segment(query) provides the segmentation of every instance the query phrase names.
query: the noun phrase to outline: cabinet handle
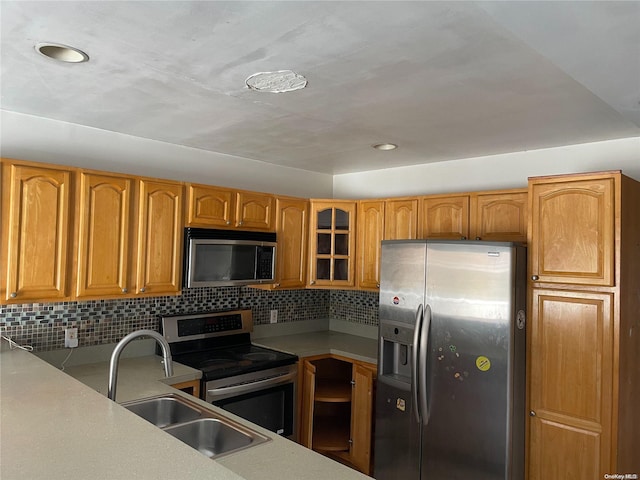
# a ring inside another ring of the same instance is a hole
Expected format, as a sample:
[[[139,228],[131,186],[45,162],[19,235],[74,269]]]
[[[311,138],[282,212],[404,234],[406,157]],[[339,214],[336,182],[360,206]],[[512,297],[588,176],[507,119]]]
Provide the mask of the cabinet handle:
[[[532,281],[537,281],[539,280],[539,276],[537,275],[532,275],[531,277]]]
[[[465,236],[461,236],[460,240],[461,238],[461,240],[465,240],[468,238]]]
[[[15,292],[11,292],[10,297],[11,298],[15,298],[17,297],[17,293]]]
[[[123,291],[121,292],[126,294],[128,291],[128,289],[127,288],[123,288],[122,290]]]
[[[379,288],[380,288],[380,283],[376,283],[376,287]]]
[[[355,380],[351,380],[350,383],[352,386],[355,386],[356,383]]]
[[[276,287],[280,287],[281,284],[279,283],[275,283],[274,286]]]
[[[475,240],[479,241],[480,239],[481,241],[481,237],[477,236],[476,238],[475,236]]]
[[[146,291],[145,287],[142,287],[140,290],[141,293],[145,293]]]
[[[243,224],[243,221],[241,221],[237,224],[240,226],[244,225]]]
[[[535,411],[530,411],[529,414],[531,417],[535,417],[536,415]]]
[[[226,225],[230,225],[231,223],[231,221],[226,221]]]
[[[310,283],[310,285],[314,285],[316,283],[315,280],[312,280]]]

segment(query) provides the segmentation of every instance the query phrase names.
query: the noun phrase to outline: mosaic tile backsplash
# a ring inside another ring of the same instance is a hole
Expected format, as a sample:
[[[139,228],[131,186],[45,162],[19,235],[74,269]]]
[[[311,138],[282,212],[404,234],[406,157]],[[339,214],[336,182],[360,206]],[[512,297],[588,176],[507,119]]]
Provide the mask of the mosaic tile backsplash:
[[[33,346],[36,351],[51,350],[64,348],[64,329],[70,327],[78,328],[79,347],[115,343],[127,334],[138,329],[159,330],[158,315],[248,308],[252,309],[254,324],[269,324],[270,310],[278,309],[278,323],[328,318],[342,320],[369,325],[378,325],[378,293],[354,291],[300,290],[266,291],[247,287],[187,288],[178,296],[149,297],[138,299],[123,299],[8,305],[0,305],[0,334],[11,337],[17,344]]]

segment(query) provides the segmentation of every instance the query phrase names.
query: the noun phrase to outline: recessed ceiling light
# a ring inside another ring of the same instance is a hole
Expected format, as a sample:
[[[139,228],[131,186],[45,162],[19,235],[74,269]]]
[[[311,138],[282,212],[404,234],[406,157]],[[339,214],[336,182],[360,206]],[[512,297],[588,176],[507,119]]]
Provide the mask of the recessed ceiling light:
[[[248,77],[245,82],[248,88],[256,91],[272,93],[283,93],[298,90],[306,87],[307,81],[305,77],[290,70],[283,70],[271,72],[262,72],[256,73]]]
[[[42,55],[56,60],[68,63],[80,63],[89,61],[89,56],[84,52],[78,49],[66,45],[50,43],[40,43],[35,46],[36,51]]]
[[[399,147],[395,144],[391,143],[382,143],[380,144],[373,145],[373,148],[378,150],[385,151],[393,150]]]

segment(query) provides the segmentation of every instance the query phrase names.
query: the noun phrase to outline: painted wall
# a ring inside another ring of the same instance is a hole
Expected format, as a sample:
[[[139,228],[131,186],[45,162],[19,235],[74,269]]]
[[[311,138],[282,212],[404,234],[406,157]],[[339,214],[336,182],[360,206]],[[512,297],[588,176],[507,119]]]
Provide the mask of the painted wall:
[[[368,198],[457,192],[483,190],[527,187],[527,177],[535,176],[607,170],[622,170],[624,174],[640,181],[640,137],[624,139],[491,156],[471,158],[452,161],[334,176],[333,185],[334,198]]]
[[[99,170],[191,182],[308,198],[332,198],[332,176],[286,167],[282,167],[258,161],[200,150],[64,122],[1,110],[0,115],[0,152],[3,157],[74,166]],[[196,172],[186,170],[183,165],[185,159],[202,167]]]

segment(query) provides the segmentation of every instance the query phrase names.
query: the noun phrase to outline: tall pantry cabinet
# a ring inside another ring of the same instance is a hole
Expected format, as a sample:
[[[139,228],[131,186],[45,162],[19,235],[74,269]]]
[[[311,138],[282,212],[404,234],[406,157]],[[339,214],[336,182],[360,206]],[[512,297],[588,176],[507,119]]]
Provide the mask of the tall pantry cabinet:
[[[640,183],[616,171],[591,174],[530,178],[529,183],[529,207],[531,213],[529,227],[530,319],[528,323],[529,422],[528,480],[543,480],[553,478],[589,479],[606,478],[605,474],[640,472],[640,458],[635,450],[640,443],[640,298],[640,224],[638,211],[640,206]]]

